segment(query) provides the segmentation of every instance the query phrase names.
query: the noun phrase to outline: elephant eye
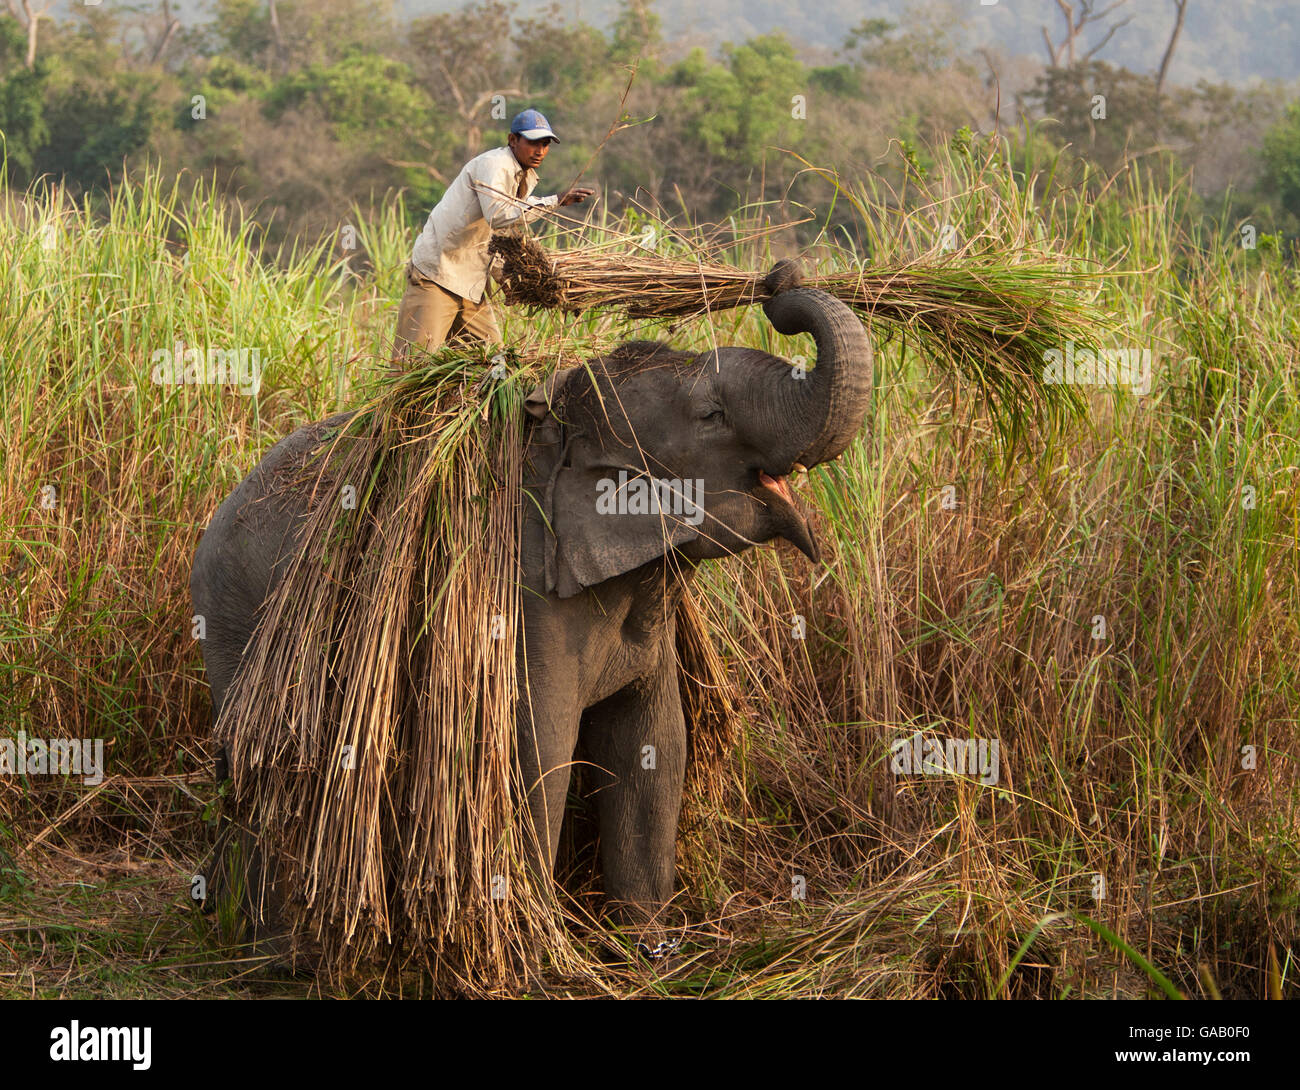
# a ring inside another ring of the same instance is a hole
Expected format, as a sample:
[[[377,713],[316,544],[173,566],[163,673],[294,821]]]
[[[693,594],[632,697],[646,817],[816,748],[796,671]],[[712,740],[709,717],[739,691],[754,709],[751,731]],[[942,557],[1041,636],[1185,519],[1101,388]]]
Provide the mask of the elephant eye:
[[[725,414],[721,408],[714,408],[704,414],[701,418],[706,421],[710,421],[721,420]]]

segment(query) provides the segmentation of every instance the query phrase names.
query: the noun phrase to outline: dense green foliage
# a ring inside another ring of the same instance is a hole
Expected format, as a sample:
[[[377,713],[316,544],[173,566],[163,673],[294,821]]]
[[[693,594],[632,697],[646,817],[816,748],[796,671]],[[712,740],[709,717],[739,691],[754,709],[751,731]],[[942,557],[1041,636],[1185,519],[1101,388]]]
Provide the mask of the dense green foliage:
[[[405,189],[409,228],[415,228],[466,159],[503,139],[509,117],[528,104],[546,111],[564,138],[543,167],[545,193],[582,178],[597,185],[618,215],[632,203],[719,222],[747,203],[784,200],[785,219],[813,211],[825,226],[851,226],[850,210],[832,205],[833,187],[804,170],[804,161],[851,176],[869,169],[897,188],[916,149],[963,126],[986,133],[999,124],[1020,144],[1020,123],[1047,119],[1036,137],[1100,169],[1096,184],[1133,163],[1159,159],[1194,170],[1196,192],[1214,209],[1226,203],[1263,234],[1291,233],[1298,226],[1300,153],[1295,110],[1283,117],[1283,90],[1202,84],[1155,94],[1154,77],[1094,60],[1044,68],[1015,95],[995,86],[983,61],[964,52],[940,8],[891,20],[864,17],[831,55],[808,52],[781,32],[749,36],[711,51],[672,39],[649,3],[625,0],[606,30],[553,8],[526,16],[504,0],[470,0],[459,10],[399,22],[386,0],[216,0],[200,25],[167,27],[158,14],[76,6],[64,21],[42,20],[35,64],[25,65],[26,35],[17,18],[0,16],[0,128],[8,147],[10,183],[19,187],[46,173],[93,202],[119,178],[153,161],[189,189],[202,177],[214,178],[217,198],[239,204],[273,243],[338,231],[351,209]],[[1105,118],[1096,118],[1095,95],[1105,96]]]

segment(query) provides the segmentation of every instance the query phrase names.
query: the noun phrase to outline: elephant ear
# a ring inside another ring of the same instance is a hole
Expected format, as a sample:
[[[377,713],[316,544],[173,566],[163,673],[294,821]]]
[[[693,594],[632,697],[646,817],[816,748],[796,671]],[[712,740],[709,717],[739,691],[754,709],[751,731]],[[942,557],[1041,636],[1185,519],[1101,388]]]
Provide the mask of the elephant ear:
[[[562,599],[649,563],[696,539],[699,535],[688,514],[638,510],[638,501],[649,495],[649,475],[631,464],[620,468],[572,465],[560,467],[554,490],[553,523],[556,546],[554,587],[548,576],[548,587]],[[667,485],[667,498],[691,499],[688,483]]]
[[[536,420],[544,420],[558,404],[565,386],[572,374],[582,369],[576,366],[556,370],[528,394],[524,402],[525,409]]]
[[[605,430],[588,417],[582,426],[564,422],[566,385],[585,367],[579,366],[557,372],[525,398],[525,408],[538,422],[533,432],[548,454],[532,464],[531,483],[536,488],[546,524],[545,589],[564,599],[659,558],[699,536],[690,514],[642,510],[636,501],[645,495],[649,476],[635,451],[601,438]],[[686,492],[687,485],[669,485],[668,496],[700,500]],[[684,503],[672,507],[681,512]]]

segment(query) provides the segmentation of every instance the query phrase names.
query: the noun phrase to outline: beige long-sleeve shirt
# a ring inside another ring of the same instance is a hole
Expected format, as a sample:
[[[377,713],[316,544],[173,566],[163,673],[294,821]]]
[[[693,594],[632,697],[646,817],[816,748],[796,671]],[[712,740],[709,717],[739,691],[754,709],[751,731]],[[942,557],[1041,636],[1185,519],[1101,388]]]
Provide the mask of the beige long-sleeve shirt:
[[[535,170],[521,166],[508,146],[486,151],[468,162],[430,214],[413,247],[412,261],[417,272],[448,290],[474,302],[481,302],[487,282],[490,261],[487,249],[492,233],[510,233],[558,206],[558,196],[531,197],[538,180]],[[516,197],[522,180],[524,184],[523,197]]]

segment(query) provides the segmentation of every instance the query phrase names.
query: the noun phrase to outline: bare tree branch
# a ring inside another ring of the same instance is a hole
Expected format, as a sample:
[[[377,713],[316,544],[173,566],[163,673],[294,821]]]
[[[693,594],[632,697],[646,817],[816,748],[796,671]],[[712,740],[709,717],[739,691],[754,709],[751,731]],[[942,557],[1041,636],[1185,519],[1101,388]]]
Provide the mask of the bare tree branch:
[[[277,0],[268,0],[268,10],[269,20],[277,52],[282,52],[283,48],[283,39],[278,15]]]
[[[27,43],[25,62],[27,69],[34,69],[37,47],[39,20],[45,17],[54,0],[47,0],[44,4],[37,6],[30,0],[21,0],[23,15],[20,17],[11,0],[6,0],[8,9],[26,31]]]
[[[1104,37],[1091,49],[1084,56],[1082,61],[1086,62],[1099,52],[1116,32],[1131,21],[1133,17],[1130,16],[1111,26]]]
[[[1050,66],[1059,67],[1062,59],[1068,51],[1070,58],[1070,63],[1073,63],[1073,40],[1077,29],[1074,23],[1074,13],[1073,4],[1064,0],[1056,0],[1057,6],[1064,18],[1065,26],[1064,36],[1059,44],[1053,44],[1046,24],[1041,27],[1042,35],[1048,51]]]
[[[1159,67],[1155,88],[1157,97],[1161,96],[1163,87],[1171,60],[1182,29],[1190,0],[1172,0],[1176,8],[1176,20],[1167,46]]]
[[[1085,5],[1089,12],[1089,21],[1098,21],[1113,11],[1127,3],[1127,0],[1117,0],[1108,7],[1099,12],[1094,15],[1091,14],[1091,9],[1093,5],[1092,0],[1085,0]]]
[[[151,65],[157,63],[176,32],[180,26],[180,21],[172,15],[170,8],[170,0],[162,0],[162,13],[164,24],[163,32],[152,53],[150,60]]]
[[[1064,21],[1063,35],[1055,44],[1046,25],[1041,27],[1043,39],[1048,51],[1051,66],[1059,67],[1064,57],[1072,67],[1076,62],[1076,44],[1085,30],[1100,23],[1113,12],[1128,2],[1128,0],[1116,0],[1098,11],[1097,0],[1078,0],[1077,17],[1075,3],[1071,0],[1055,0]],[[1131,16],[1110,26],[1104,37],[1081,58],[1086,62],[1096,55],[1118,30],[1132,20]]]
[[[391,158],[387,156],[381,156],[382,160],[389,165],[402,168],[423,170],[435,180],[444,185],[449,184],[445,175],[427,162],[400,160]]]
[[[497,95],[527,97],[527,93],[518,87],[495,90],[490,90],[480,93],[469,107],[462,110],[461,118],[466,127],[466,155],[470,156],[475,153],[481,138],[481,126],[478,120],[479,111]]]
[[[1053,45],[1048,33],[1047,26],[1041,27],[1043,39],[1048,52],[1049,62],[1052,67],[1059,67],[1059,53]]]
[[[458,111],[463,116],[465,109],[465,105],[464,98],[458,83],[449,70],[443,58],[439,55],[438,60],[439,67],[453,96],[456,100]]]

